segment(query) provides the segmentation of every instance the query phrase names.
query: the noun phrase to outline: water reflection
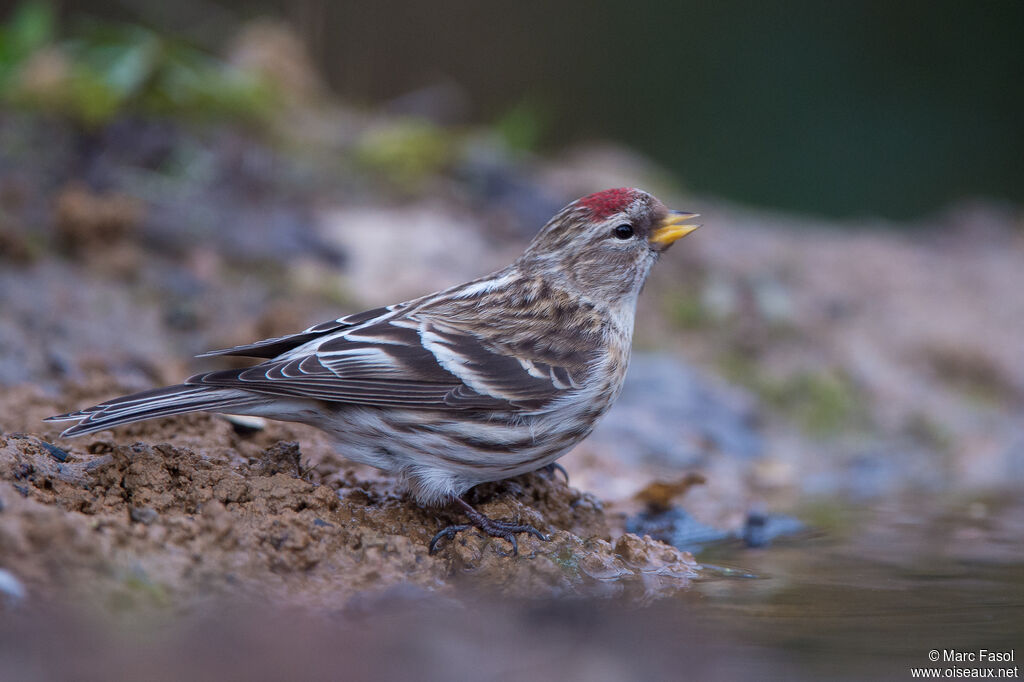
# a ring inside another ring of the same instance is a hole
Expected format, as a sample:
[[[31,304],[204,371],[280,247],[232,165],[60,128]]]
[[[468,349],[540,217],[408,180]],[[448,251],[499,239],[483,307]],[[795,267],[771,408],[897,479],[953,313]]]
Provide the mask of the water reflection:
[[[836,517],[843,521],[813,540],[783,541],[765,550],[746,550],[733,545],[707,550],[698,557],[708,563],[738,567],[757,575],[757,579],[731,579],[714,576],[699,582],[696,594],[686,597],[687,605],[706,623],[739,640],[773,652],[795,665],[809,678],[823,676],[859,679],[868,674],[897,679],[908,678],[908,666],[928,666],[927,654],[931,649],[1006,650],[1024,647],[1024,555],[1021,538],[1024,508],[1019,499],[1005,498],[940,506],[941,501],[906,500],[869,509],[848,510]]]

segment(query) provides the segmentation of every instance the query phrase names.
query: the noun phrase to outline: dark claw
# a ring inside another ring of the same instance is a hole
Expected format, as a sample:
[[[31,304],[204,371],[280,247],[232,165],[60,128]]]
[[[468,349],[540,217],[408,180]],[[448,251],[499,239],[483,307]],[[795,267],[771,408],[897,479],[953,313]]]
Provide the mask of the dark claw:
[[[436,534],[430,542],[428,546],[428,554],[433,555],[437,550],[437,544],[443,537],[447,537],[450,540],[454,539],[455,535],[459,532],[467,529],[471,527],[470,525],[464,524],[462,525],[454,525],[446,527]]]
[[[539,470],[544,471],[549,477],[553,478],[556,471],[561,473],[564,478],[566,486],[569,484],[569,476],[567,470],[560,464],[556,462],[552,462]]]
[[[460,498],[456,498],[456,502],[464,509],[471,522],[470,524],[453,525],[445,528],[435,535],[428,546],[428,553],[432,555],[437,551],[437,543],[446,536],[451,541],[458,532],[474,527],[479,529],[489,536],[503,538],[512,545],[513,556],[518,556],[518,545],[516,534],[521,533],[528,533],[543,541],[548,541],[548,537],[532,526],[505,521],[493,520],[478,511]]]

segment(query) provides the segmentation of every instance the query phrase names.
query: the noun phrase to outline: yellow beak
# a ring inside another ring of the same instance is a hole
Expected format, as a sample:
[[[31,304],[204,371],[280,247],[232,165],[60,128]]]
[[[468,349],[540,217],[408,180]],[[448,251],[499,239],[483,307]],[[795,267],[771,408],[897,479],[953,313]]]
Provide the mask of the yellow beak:
[[[689,234],[698,228],[700,224],[682,224],[687,220],[697,217],[699,214],[676,211],[670,211],[668,216],[652,232],[649,238],[649,242],[663,248],[667,247],[679,239]]]

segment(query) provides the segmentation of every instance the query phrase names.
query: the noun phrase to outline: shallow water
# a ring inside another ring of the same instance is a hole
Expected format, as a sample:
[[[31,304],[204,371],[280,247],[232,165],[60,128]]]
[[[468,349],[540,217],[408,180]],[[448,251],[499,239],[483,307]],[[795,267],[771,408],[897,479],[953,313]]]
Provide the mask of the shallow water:
[[[771,547],[755,551],[734,545],[706,550],[697,557],[704,563],[732,568],[731,576],[714,571],[680,601],[703,623],[739,643],[742,659],[731,663],[745,673],[774,676],[766,660],[785,661],[787,678],[911,679],[910,667],[969,668],[1008,668],[1011,678],[1024,652],[1024,506],[1018,498],[954,501],[918,499],[859,509],[832,507],[805,510],[808,516],[821,515],[829,525],[814,533],[780,541]],[[944,662],[945,649],[975,654],[980,650],[1013,652],[1014,662]],[[928,661],[931,650],[939,651],[938,663]],[[949,674],[972,676],[970,671]]]

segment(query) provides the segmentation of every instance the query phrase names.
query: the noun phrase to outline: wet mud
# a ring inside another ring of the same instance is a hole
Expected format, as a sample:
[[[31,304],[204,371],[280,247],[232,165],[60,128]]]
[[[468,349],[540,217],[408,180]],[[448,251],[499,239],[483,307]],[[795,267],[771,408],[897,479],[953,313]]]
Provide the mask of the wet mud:
[[[59,424],[31,433],[8,431],[0,436],[0,550],[5,569],[23,583],[28,594],[48,600],[67,598],[108,608],[181,607],[215,596],[342,609],[353,600],[395,589],[447,594],[468,589],[512,597],[618,596],[646,602],[684,589],[697,572],[693,556],[649,538],[616,532],[596,498],[566,485],[561,476],[540,472],[473,490],[468,500],[494,519],[517,519],[549,534],[546,542],[522,533],[515,556],[508,542],[467,529],[429,555],[428,541],[446,525],[464,521],[455,509],[422,509],[385,474],[345,461],[322,435],[304,427],[273,423],[255,432],[217,416],[194,414],[147,422],[74,440],[57,438]],[[28,426],[85,396],[69,387],[59,406],[36,389],[17,389],[4,396],[2,408],[10,421]]]

